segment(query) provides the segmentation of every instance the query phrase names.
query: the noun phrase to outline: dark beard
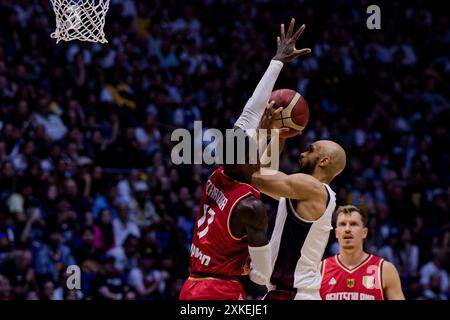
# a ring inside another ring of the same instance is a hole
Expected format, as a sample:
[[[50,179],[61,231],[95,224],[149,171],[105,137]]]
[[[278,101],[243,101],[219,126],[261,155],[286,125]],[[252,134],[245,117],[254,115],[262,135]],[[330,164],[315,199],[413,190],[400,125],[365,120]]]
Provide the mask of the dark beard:
[[[301,165],[299,169],[299,173],[307,174],[311,176],[319,160],[320,159],[316,158],[315,159],[310,161],[306,163]]]

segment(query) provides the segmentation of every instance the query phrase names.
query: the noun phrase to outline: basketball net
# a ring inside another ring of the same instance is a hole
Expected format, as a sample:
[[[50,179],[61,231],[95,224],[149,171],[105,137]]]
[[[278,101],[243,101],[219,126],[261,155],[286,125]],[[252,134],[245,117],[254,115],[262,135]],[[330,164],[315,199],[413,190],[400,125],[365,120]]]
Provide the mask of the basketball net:
[[[109,7],[109,0],[51,0],[56,17],[56,30],[50,36],[57,39],[57,43],[62,40],[67,41],[75,40],[95,42],[107,43],[103,29],[104,27],[106,13]]]

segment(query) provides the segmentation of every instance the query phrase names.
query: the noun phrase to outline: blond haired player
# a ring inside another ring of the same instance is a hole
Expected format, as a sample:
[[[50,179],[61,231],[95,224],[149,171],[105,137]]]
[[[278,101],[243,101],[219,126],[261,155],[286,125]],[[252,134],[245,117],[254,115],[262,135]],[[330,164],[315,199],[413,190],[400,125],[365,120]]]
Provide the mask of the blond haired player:
[[[322,300],[404,300],[404,297],[398,272],[393,264],[381,258],[364,251],[363,246],[363,242],[367,235],[368,231],[366,226],[367,222],[367,218],[364,212],[358,208],[352,205],[346,205],[338,208],[336,212],[336,226],[335,231],[339,244],[340,251],[338,255],[323,260],[322,265],[322,280],[320,292]]]

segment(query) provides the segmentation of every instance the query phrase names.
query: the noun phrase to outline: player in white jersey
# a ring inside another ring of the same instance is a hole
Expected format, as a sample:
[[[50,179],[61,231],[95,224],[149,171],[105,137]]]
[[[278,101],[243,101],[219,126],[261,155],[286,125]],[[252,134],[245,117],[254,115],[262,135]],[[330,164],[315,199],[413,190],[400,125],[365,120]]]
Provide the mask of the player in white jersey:
[[[321,281],[320,266],[332,226],[332,217],[336,204],[335,194],[328,185],[344,169],[346,162],[346,153],[335,141],[321,140],[311,144],[308,150],[301,154],[299,162],[300,168],[299,173],[289,175],[279,172],[272,175],[257,173],[253,174],[252,183],[262,192],[274,198],[279,200],[278,210],[274,229],[270,243],[272,271],[269,279],[261,279],[261,284],[265,283],[269,290],[266,299],[279,299],[320,300],[319,290]]]

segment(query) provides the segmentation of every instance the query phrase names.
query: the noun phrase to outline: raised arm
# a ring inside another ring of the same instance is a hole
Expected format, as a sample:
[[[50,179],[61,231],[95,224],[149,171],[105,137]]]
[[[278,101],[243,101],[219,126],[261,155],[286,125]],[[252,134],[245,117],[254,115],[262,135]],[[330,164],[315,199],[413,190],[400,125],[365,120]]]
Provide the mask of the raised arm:
[[[404,294],[403,294],[399,275],[394,265],[388,261],[384,261],[382,266],[383,292],[384,290],[385,299],[390,300],[405,300]]]
[[[252,175],[252,179],[251,183],[262,192],[276,199],[283,197],[291,199],[304,200],[308,200],[314,198],[321,198],[326,199],[327,196],[325,187],[317,179],[310,175],[299,173],[287,175],[279,171],[269,173],[269,169],[262,169],[262,172],[256,172]]]
[[[255,89],[251,97],[247,102],[241,115],[234,125],[244,130],[253,129],[257,129],[262,115],[267,105],[275,83],[283,66],[284,63],[292,61],[300,56],[311,52],[311,49],[307,48],[299,50],[295,49],[295,43],[302,33],[305,28],[304,24],[293,34],[295,22],[292,18],[286,36],[285,33],[284,24],[281,24],[280,29],[280,35],[277,39],[277,51],[275,55],[272,59],[268,68]]]

